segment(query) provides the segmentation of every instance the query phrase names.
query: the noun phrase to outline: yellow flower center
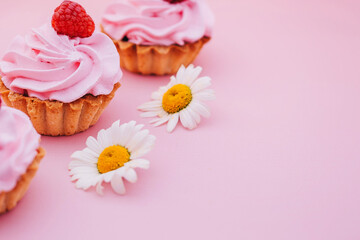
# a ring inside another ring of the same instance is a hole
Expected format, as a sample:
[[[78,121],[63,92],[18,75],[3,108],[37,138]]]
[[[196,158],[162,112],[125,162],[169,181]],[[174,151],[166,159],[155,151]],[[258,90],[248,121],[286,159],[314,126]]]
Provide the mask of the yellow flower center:
[[[124,164],[130,160],[130,154],[127,149],[121,146],[114,145],[106,148],[103,150],[98,159],[97,166],[99,172],[103,174],[121,167],[125,165]]]
[[[164,95],[162,101],[162,105],[164,110],[170,114],[178,112],[185,108],[189,105],[192,100],[192,96],[191,89],[187,86],[183,84],[177,84],[170,88]]]

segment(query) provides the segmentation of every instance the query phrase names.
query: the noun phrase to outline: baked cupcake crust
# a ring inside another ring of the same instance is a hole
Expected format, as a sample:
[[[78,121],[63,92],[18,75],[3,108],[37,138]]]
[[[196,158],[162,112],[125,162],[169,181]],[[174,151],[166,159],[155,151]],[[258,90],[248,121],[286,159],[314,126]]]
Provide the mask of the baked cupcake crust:
[[[187,43],[183,46],[175,44],[169,46],[153,45],[155,46],[139,45],[126,41],[112,39],[120,56],[120,66],[125,69],[131,72],[147,75],[166,75],[175,74],[182,65],[187,66],[193,62],[205,44],[210,41],[211,38],[205,36],[193,43]],[[100,28],[106,34],[107,34],[102,27]]]
[[[17,205],[18,201],[20,201],[28,189],[31,181],[35,175],[38,169],[41,160],[45,155],[45,151],[43,148],[39,147],[37,150],[37,154],[34,159],[33,161],[28,167],[25,173],[21,175],[21,176],[17,182],[15,188],[10,191],[6,192],[1,192],[0,195],[0,214],[2,214],[12,209]]]
[[[88,94],[77,100],[69,103],[64,103],[59,101],[41,100],[34,97],[27,97],[9,90],[0,79],[0,93],[4,101],[8,106],[20,110],[29,116],[35,128],[39,134],[44,135],[53,136],[72,135],[86,130],[97,122],[100,116],[109,103],[113,98],[117,90],[120,86],[120,83],[116,83],[111,93],[107,95],[101,95],[95,96]]]
[[[166,75],[175,74],[182,65],[187,66],[193,62],[202,48],[210,39],[209,37],[204,37],[193,43],[187,43],[182,46],[176,44],[168,46],[149,46],[137,45],[131,42],[115,41],[114,42],[120,55],[120,63],[121,67],[129,71],[146,75]]]

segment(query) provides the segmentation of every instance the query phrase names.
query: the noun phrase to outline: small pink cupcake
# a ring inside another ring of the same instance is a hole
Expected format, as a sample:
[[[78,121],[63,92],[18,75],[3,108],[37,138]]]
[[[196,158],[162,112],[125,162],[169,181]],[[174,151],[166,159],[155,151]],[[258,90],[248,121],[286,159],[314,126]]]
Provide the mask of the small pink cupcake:
[[[112,38],[121,57],[120,62],[122,67],[130,71],[143,74],[153,74],[160,75],[176,73],[181,65],[187,66],[194,61],[204,44],[210,40],[214,21],[214,17],[210,9],[204,0],[118,0],[108,6],[102,19],[101,24],[102,31]]]
[[[40,134],[53,136],[66,135],[71,135],[85,130],[96,123],[103,111],[112,99],[116,91],[120,86],[119,81],[122,77],[119,56],[113,43],[109,37],[103,33],[94,30],[94,23],[79,4],[69,1],[64,1],[54,12],[52,20],[40,27],[34,29],[24,36],[17,36],[0,61],[0,93],[8,106],[19,109],[29,116],[35,128]]]
[[[20,111],[9,107],[1,106],[1,99],[0,101],[0,214],[10,210],[15,207],[18,201],[23,197],[27,190],[32,179],[37,171],[40,160],[44,157],[45,151],[40,146],[40,136],[34,129],[28,116]]]

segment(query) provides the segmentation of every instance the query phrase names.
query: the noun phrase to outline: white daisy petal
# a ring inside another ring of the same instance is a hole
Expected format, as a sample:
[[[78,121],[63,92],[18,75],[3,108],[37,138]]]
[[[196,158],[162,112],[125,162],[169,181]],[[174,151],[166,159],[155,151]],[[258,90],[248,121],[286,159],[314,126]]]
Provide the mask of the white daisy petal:
[[[153,101],[148,102],[141,105],[139,106],[143,106],[145,108],[160,107],[161,105],[161,101],[157,100],[153,100]]]
[[[83,151],[77,151],[75,152],[71,155],[72,160],[73,159],[77,159],[82,160],[83,154],[84,156]]]
[[[203,77],[198,79],[192,84],[191,88],[192,94],[195,94],[200,91],[210,86],[211,86],[211,78],[209,77]]]
[[[123,140],[124,136],[124,133],[127,128],[128,124],[126,123],[124,124],[122,124],[116,131],[115,135],[115,139],[114,141],[116,144],[117,145],[123,146],[124,138]]]
[[[98,181],[96,180],[99,179],[99,175],[86,173],[82,173],[80,174],[75,174],[72,176],[72,180],[86,180],[88,185],[90,186],[88,187],[95,186]]]
[[[71,169],[77,167],[89,166],[93,166],[93,163],[88,162],[86,161],[78,160],[74,160],[69,163],[69,167],[67,168]]]
[[[210,112],[207,106],[204,104],[196,100],[192,100],[192,102],[190,103],[193,110],[198,113],[202,116],[207,118],[210,117]]]
[[[193,95],[194,99],[200,100],[201,101],[205,101],[214,100],[215,98],[215,94],[214,90],[210,89],[206,89],[201,91],[200,91],[196,93]]]
[[[73,168],[70,170],[71,174],[89,174],[94,175],[94,176],[98,174],[97,168],[96,168],[89,166],[79,166],[75,168]]]
[[[198,78],[202,71],[202,68],[198,66],[199,67],[194,68],[192,72],[190,77],[187,79],[186,80],[185,84],[189,86],[191,86],[196,79]]]
[[[92,186],[96,186],[99,181],[103,181],[103,177],[102,177],[101,173],[98,172],[97,175],[92,176],[91,178],[91,182]]]
[[[125,194],[126,192],[126,191],[122,178],[123,177],[117,174],[114,174],[113,179],[112,177],[111,183],[112,189],[113,189],[115,193],[120,194]]]
[[[96,152],[89,148],[82,149],[84,150],[82,151],[86,152],[86,154],[87,154],[92,157],[93,157],[94,161],[96,161],[96,160],[99,156],[101,154],[96,153]]]
[[[120,138],[118,139],[119,141],[119,145],[124,146],[125,146],[127,142],[130,138],[133,131],[133,124],[128,123],[123,125],[123,128],[121,128],[121,133],[119,134]]]
[[[158,109],[162,107],[162,102],[157,100],[149,102],[143,104],[139,106],[138,105],[138,110],[146,111],[150,110],[154,110]]]
[[[146,118],[151,117],[155,117],[160,115],[161,111],[154,111],[152,112],[144,112],[140,114],[140,116]]]
[[[135,133],[141,130],[144,126],[143,124],[139,124],[135,126],[134,129],[134,133]],[[134,120],[135,124],[136,124],[136,123]]]
[[[104,187],[102,185],[102,180],[100,180],[96,185],[96,191],[99,195],[103,195],[103,191]]]
[[[137,175],[134,169],[132,168],[128,168],[125,172],[125,173],[123,177],[128,181],[132,183],[135,183],[137,180]]]
[[[118,145],[118,131],[119,127],[114,127],[116,128],[113,128],[109,134],[111,142],[111,146],[115,146]]]
[[[101,147],[98,143],[97,140],[93,137],[91,136],[87,138],[86,143],[87,147],[98,154],[100,154],[102,152],[102,148]]]
[[[82,152],[82,160],[85,160],[92,163],[96,163],[98,158],[98,157],[93,155],[91,152],[92,151],[87,150],[87,148],[85,148]]]
[[[111,127],[113,129],[114,128],[118,128],[120,125],[120,120],[118,120],[114,122]]]
[[[104,182],[108,183],[109,182],[110,182],[113,177],[115,173],[115,171],[112,171],[102,174]]]
[[[130,159],[136,159],[145,155],[152,150],[152,147],[148,147],[150,148],[144,148],[140,150],[135,153],[132,154]]]
[[[167,90],[173,86],[177,84],[177,78],[176,78],[173,76],[170,77],[170,82],[169,83],[166,87]]]
[[[79,160],[91,163],[97,162],[97,160],[94,156],[89,154],[89,153],[84,150],[82,151],[78,151],[74,152],[71,156],[71,158],[75,160]]]
[[[169,121],[169,120],[171,116],[172,115],[168,115],[166,116],[165,116],[159,119],[155,122],[153,123],[153,127],[154,126],[156,127],[161,125]]]
[[[169,121],[168,120],[167,126],[167,130],[168,132],[172,132],[175,128],[178,122],[179,118],[179,113],[174,113],[176,114],[172,114]]]
[[[125,147],[131,152],[136,151],[138,147],[149,134],[149,131],[147,130],[143,130],[136,133]]]
[[[182,83],[187,85],[187,82],[190,82],[193,76],[194,70],[194,65],[190,64],[186,69],[182,80]]]
[[[144,143],[136,150],[132,152],[131,153],[130,159],[134,160],[135,159],[143,156],[149,152],[150,151],[151,151],[154,145],[156,138],[155,136],[149,135],[148,135]]]
[[[82,173],[74,174],[71,169],[69,172],[69,174],[71,177],[71,181],[72,181],[85,177],[87,178],[96,177],[90,174]]]
[[[155,118],[149,121],[150,124],[154,124],[163,119],[164,117],[158,117],[160,118]],[[165,115],[166,118],[167,115]]]
[[[200,114],[193,110],[192,106],[190,103],[189,106],[188,105],[187,110],[191,116],[195,121],[198,125],[201,121],[201,119]]]
[[[112,137],[112,146],[120,145],[119,144],[119,138],[120,140],[119,129],[121,128],[118,128],[114,129],[114,130],[111,135]]]
[[[88,178],[79,178],[75,184],[76,187],[82,189],[86,190],[91,187],[91,180]]]
[[[165,92],[163,92],[160,90],[157,91],[152,93],[151,98],[151,99],[156,100],[161,100],[164,93]]]
[[[150,165],[150,162],[148,160],[144,159],[136,159],[131,161],[130,161],[125,164],[128,167],[132,168],[136,168],[149,169]]]
[[[192,129],[196,127],[196,123],[194,119],[192,119],[191,115],[189,113],[186,108],[184,109],[180,112],[180,120],[182,124],[185,128]]]
[[[161,109],[158,116],[160,118],[170,115],[163,109]]]
[[[162,109],[162,106],[158,106],[160,107],[154,107],[143,109],[137,109],[144,112],[159,111]]]
[[[160,87],[157,92],[152,93],[151,97],[153,100],[157,100],[161,102],[163,97],[163,94],[170,88],[166,87]]]
[[[129,142],[137,132],[141,130],[141,128],[145,125],[140,124],[135,126],[136,122],[134,121],[133,121],[129,123],[128,130],[126,131],[125,132],[122,145],[123,146],[127,147]]]
[[[105,130],[103,129],[98,132],[98,134],[97,138],[99,145],[103,148],[101,149],[105,149],[107,147],[111,146],[111,136],[109,136],[108,132]]]
[[[79,179],[80,177],[81,179],[81,175],[72,175],[71,177],[71,181],[74,181]]]
[[[167,113],[165,112],[166,111],[162,112],[158,118],[153,119],[150,121],[148,122],[151,124],[157,123],[157,122],[161,121],[166,118],[169,119],[171,116]]]
[[[191,65],[187,65],[189,66],[185,68],[185,74],[184,78],[186,78],[187,74],[188,76],[192,75],[194,69],[194,65],[193,64],[189,64]]]
[[[184,65],[182,65],[179,69],[176,75],[176,79],[183,79],[185,72],[186,69]]]

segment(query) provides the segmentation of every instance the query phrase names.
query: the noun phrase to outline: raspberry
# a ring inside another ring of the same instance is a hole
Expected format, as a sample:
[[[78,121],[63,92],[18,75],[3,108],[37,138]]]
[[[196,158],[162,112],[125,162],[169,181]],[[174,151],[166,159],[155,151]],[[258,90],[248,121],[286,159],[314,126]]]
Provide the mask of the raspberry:
[[[176,4],[179,3],[186,1],[187,0],[163,0],[172,4]]]
[[[91,17],[87,14],[85,10],[80,4],[68,0],[61,2],[61,5],[56,8],[52,17],[52,26],[58,34],[62,34],[66,35],[70,37],[83,37],[81,38],[89,37],[92,35],[95,29],[95,24]]]

